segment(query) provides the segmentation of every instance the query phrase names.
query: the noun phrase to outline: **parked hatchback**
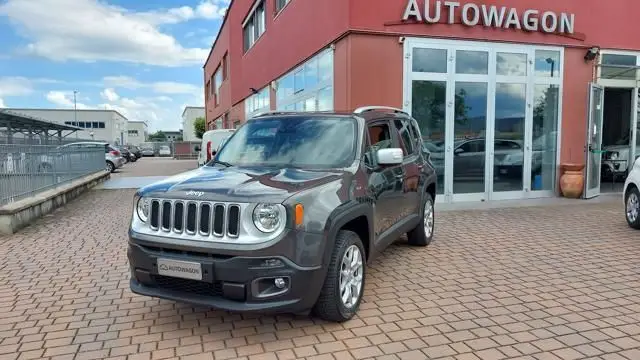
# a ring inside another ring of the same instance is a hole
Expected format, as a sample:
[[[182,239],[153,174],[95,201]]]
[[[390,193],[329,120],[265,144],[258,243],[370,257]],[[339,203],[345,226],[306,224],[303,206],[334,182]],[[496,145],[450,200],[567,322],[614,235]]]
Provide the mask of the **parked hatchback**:
[[[382,107],[365,107],[350,113],[268,113],[249,120],[233,134],[210,162],[199,168],[141,188],[136,192],[130,229],[128,256],[131,272],[130,287],[134,293],[234,311],[305,313],[312,311],[321,318],[332,321],[346,321],[355,315],[361,302],[366,280],[366,266],[405,232],[411,245],[427,246],[433,239],[436,177],[428,152],[422,151],[420,130],[416,121],[401,110]]]

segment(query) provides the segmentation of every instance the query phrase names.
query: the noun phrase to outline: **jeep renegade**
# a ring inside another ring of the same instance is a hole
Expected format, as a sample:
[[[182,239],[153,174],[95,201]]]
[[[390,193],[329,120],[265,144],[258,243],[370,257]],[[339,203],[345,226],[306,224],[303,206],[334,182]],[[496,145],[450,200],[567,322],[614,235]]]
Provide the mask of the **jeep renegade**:
[[[254,117],[237,129],[211,161],[202,167],[141,188],[136,192],[129,234],[128,256],[131,272],[130,287],[134,293],[232,311],[307,313],[311,310],[322,319],[340,322],[352,318],[360,305],[365,285],[366,264],[403,234],[407,234],[410,245],[426,246],[431,242],[434,230],[434,209],[436,174],[425,149],[417,122],[402,110],[385,107],[365,107],[350,113],[271,112]]]

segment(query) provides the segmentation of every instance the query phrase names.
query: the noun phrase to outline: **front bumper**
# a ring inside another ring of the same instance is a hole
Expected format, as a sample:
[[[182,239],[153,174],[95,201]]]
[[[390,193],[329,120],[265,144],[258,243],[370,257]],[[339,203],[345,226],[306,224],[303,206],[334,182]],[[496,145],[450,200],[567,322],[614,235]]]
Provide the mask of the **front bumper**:
[[[324,281],[326,270],[321,266],[300,266],[288,258],[276,252],[271,255],[266,251],[235,251],[236,255],[223,254],[212,251],[203,252],[180,249],[163,244],[154,245],[142,244],[131,237],[128,252],[131,273],[130,288],[135,293],[229,311],[272,313],[295,313],[307,311],[313,307]],[[191,262],[200,264],[202,280],[185,279],[160,275],[158,268],[158,259],[164,259]],[[278,278],[283,279],[285,283],[285,289],[276,288],[274,280]],[[317,235],[317,241],[321,241],[321,235]],[[285,237],[282,241],[289,240]]]

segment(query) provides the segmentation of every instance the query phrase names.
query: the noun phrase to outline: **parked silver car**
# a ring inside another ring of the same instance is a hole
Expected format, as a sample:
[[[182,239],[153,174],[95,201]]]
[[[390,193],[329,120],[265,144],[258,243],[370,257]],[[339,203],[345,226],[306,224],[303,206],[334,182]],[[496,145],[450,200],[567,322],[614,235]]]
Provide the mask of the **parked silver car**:
[[[105,170],[111,172],[122,167],[126,161],[119,150],[105,142],[76,142],[72,143],[66,144],[56,148],[59,152],[48,155],[43,155],[39,168],[40,172],[47,172],[55,168],[57,162],[65,161],[78,162],[83,161],[83,154],[81,149],[104,148],[105,152]]]

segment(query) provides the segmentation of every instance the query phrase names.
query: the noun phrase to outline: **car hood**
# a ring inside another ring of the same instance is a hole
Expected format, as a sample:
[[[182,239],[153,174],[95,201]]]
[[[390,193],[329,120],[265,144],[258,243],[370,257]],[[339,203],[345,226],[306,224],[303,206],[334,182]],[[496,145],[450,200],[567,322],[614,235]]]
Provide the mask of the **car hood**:
[[[285,168],[281,169],[258,167],[237,167],[223,168],[203,166],[198,169],[179,174],[146,186],[138,190],[138,195],[156,196],[168,199],[181,199],[248,202],[268,202],[279,203],[284,201],[296,193],[336,181],[342,181],[349,173],[338,170],[330,170],[322,171]]]

